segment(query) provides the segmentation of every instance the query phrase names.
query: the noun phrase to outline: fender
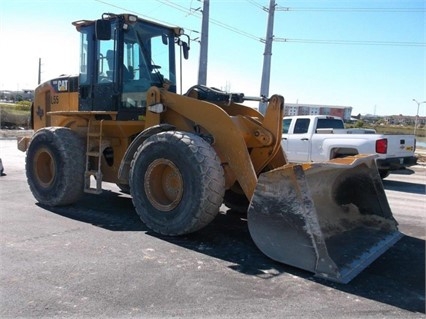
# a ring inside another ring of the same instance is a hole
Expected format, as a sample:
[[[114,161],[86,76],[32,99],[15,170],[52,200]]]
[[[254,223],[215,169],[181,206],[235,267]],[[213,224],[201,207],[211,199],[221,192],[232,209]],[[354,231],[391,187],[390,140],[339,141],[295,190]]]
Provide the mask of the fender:
[[[338,155],[345,155],[368,154],[375,154],[374,150],[370,149],[371,144],[370,140],[362,138],[355,139],[352,135],[348,134],[346,138],[338,138],[328,137],[323,140],[321,144],[321,151],[316,153],[312,147],[311,161],[326,161],[334,158]]]
[[[127,184],[129,179],[130,164],[133,158],[134,154],[137,150],[140,145],[148,138],[153,135],[161,132],[175,130],[176,128],[175,126],[168,124],[161,124],[150,127],[138,134],[129,146],[121,162],[120,167],[118,173],[118,178],[121,183]]]

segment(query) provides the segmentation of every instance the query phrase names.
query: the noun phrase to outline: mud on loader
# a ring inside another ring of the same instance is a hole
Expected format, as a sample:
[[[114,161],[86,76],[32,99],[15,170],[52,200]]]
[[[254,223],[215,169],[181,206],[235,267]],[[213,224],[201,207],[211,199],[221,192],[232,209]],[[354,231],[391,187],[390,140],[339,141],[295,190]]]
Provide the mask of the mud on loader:
[[[228,93],[216,89],[195,85],[184,95],[176,93],[175,46],[186,59],[189,48],[182,29],[153,23],[129,14],[108,14],[97,20],[82,20],[72,23],[81,34],[80,71],[78,76],[61,76],[43,83],[36,88],[32,111],[34,135],[18,140],[18,148],[26,153],[26,172],[29,186],[36,200],[47,206],[69,205],[77,201],[85,193],[98,194],[102,192],[102,182],[116,183],[122,191],[130,193],[136,211],[146,226],[158,233],[174,236],[198,231],[214,219],[222,204],[247,211],[249,232],[258,248],[274,260],[313,272],[317,276],[346,284],[398,240],[401,236],[393,217],[373,157],[362,155],[337,159],[324,163],[309,163],[298,165],[288,163],[280,143],[281,138],[284,98],[278,94],[266,99],[268,106],[264,115],[240,103],[248,99],[244,94]]]

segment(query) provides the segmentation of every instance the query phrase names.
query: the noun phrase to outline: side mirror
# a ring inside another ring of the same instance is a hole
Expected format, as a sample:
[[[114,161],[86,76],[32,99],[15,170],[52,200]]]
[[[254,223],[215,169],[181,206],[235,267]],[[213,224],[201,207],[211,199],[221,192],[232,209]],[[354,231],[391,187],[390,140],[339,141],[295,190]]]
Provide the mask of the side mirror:
[[[167,34],[163,33],[161,37],[162,37],[162,43],[165,45],[169,44],[168,43],[168,38]]]
[[[184,59],[188,59],[189,55],[190,45],[189,47],[190,40],[189,36],[185,34],[183,35],[188,38],[188,42],[183,41],[179,38],[175,38],[175,43],[181,47],[183,47],[182,48]]]
[[[184,59],[186,59],[187,60],[189,56],[189,47],[187,43],[186,42],[182,42],[183,53]]]
[[[110,40],[111,38],[111,23],[109,20],[105,20],[101,19],[103,20],[97,20],[95,23],[95,34],[97,39],[100,40]]]

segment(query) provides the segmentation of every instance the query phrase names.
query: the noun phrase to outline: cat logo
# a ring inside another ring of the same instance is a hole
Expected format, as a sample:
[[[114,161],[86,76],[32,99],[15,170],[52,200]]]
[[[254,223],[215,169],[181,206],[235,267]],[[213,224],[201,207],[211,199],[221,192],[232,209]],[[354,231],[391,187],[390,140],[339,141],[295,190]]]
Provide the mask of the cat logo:
[[[60,91],[68,91],[68,80],[58,80],[57,86],[57,90]]]

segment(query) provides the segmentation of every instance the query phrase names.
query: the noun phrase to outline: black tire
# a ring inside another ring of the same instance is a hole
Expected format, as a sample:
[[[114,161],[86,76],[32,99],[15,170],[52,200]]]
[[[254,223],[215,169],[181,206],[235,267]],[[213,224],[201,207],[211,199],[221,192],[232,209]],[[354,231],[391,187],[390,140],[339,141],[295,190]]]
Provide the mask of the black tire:
[[[85,164],[85,149],[83,140],[74,132],[68,128],[60,127],[49,127],[38,130],[33,137],[27,151],[26,162],[26,173],[29,186],[34,197],[42,204],[50,206],[60,206],[72,204],[78,200],[83,194]]]
[[[388,170],[379,170],[379,174],[382,180],[383,179],[384,179],[390,175],[390,171]]]
[[[194,232],[206,226],[215,218],[223,201],[224,189],[224,173],[216,153],[210,145],[200,137],[194,134],[175,131],[168,131],[159,133],[148,138],[137,150],[131,163],[130,176],[130,190],[136,211],[145,225],[157,233],[174,236]]]

